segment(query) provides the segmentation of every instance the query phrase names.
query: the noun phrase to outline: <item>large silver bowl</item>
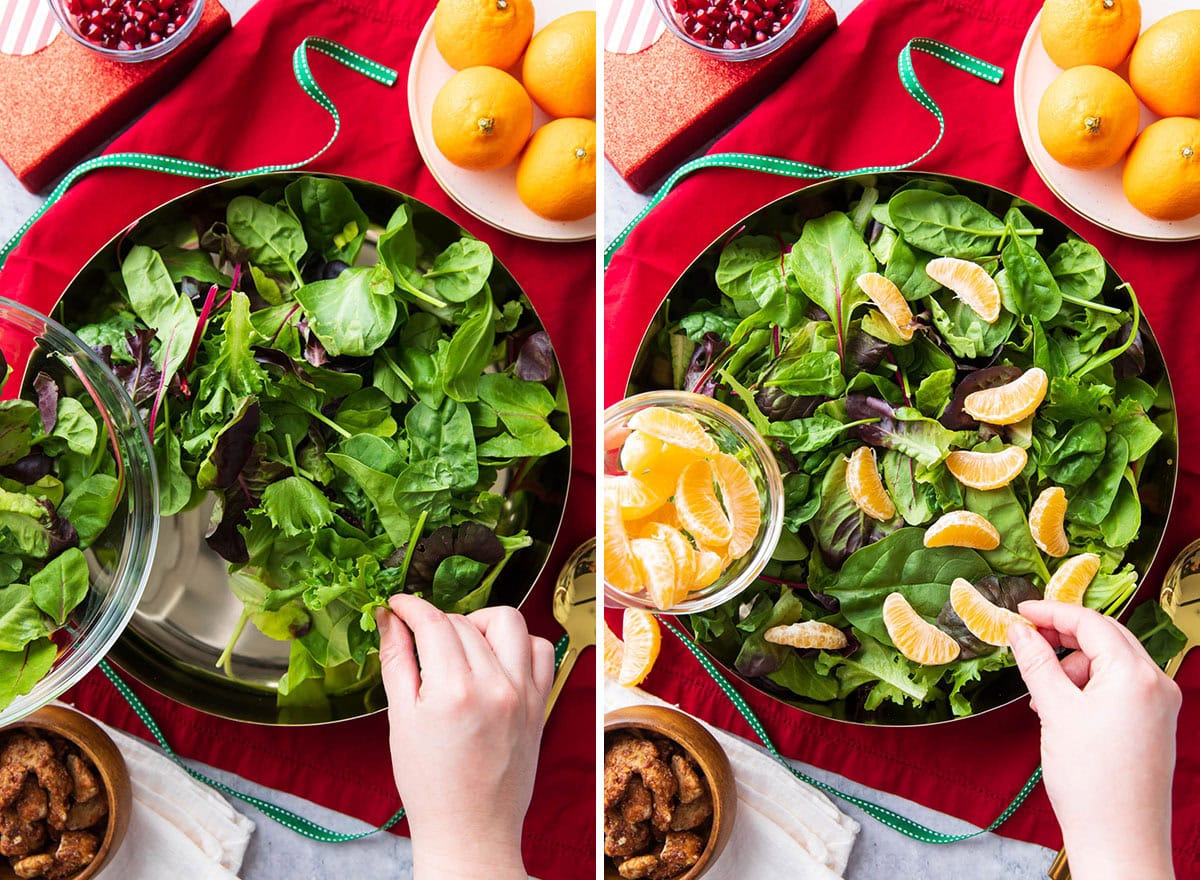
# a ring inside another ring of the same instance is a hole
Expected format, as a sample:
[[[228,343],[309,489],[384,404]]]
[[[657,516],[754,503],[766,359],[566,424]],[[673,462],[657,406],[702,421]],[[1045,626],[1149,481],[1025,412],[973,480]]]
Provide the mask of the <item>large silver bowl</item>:
[[[654,344],[656,335],[668,320],[677,321],[700,300],[717,301],[721,295],[714,282],[714,273],[722,248],[734,234],[773,234],[788,228],[799,234],[803,222],[834,210],[845,210],[855,181],[842,179],[814,184],[776,200],[731,225],[694,259],[672,286],[644,336],[628,380],[627,394],[669,387],[671,369],[663,369],[663,355]],[[1143,512],[1140,534],[1127,550],[1125,560],[1133,564],[1142,579],[1150,571],[1162,542],[1174,497],[1178,467],[1178,446],[1173,393],[1169,429],[1146,459],[1139,481]],[[704,643],[700,644],[727,673],[781,702],[812,714],[848,722],[887,726],[918,726],[956,720],[945,701],[920,707],[901,706],[888,702],[870,712],[852,695],[844,700],[821,702],[799,697],[764,678],[748,678],[740,675],[732,666],[736,655]],[[995,205],[1000,215],[1017,196],[986,184],[955,176],[910,172],[872,174],[875,185],[890,192],[913,179],[941,178],[961,193],[984,205]],[[1028,692],[1016,668],[988,674],[972,695],[973,718],[1022,698]],[[1141,378],[1152,384],[1165,377],[1170,388],[1166,364],[1152,330],[1143,313],[1140,327],[1145,349],[1146,369]],[[1055,217],[1033,205],[1021,207],[1032,223],[1045,231],[1042,240],[1057,242],[1077,233]],[[1131,305],[1122,280],[1108,263],[1107,278],[1100,300],[1123,310]],[[1125,613],[1129,601],[1115,614]]]
[[[109,658],[143,684],[185,705],[221,717],[260,724],[305,725],[353,719],[382,710],[387,704],[379,676],[369,677],[349,691],[329,696],[327,704],[297,708],[277,706],[276,685],[288,664],[289,642],[271,640],[248,625],[232,656],[231,677],[215,665],[243,609],[229,588],[225,561],[204,543],[211,505],[203,506],[160,521],[157,555],[143,596],[126,630],[112,650]],[[142,230],[206,224],[224,216],[226,203],[238,195],[282,188],[300,176],[332,177],[348,185],[372,223],[382,229],[402,201],[408,204],[420,233],[443,247],[463,234],[457,223],[428,206],[388,187],[342,176],[295,172],[267,174],[204,186],[160,206],[104,246],[73,279],[53,313],[66,327],[78,326],[97,308],[96,291],[103,288],[99,278],[120,269],[117,254],[122,242]],[[544,458],[518,476],[503,472],[497,491],[509,494],[506,522],[512,532],[525,527],[535,543],[517,554],[496,582],[491,604],[521,606],[547,562],[562,520],[570,470],[570,447]],[[496,260],[491,281],[493,293],[524,297],[536,330],[543,325],[510,272]],[[363,252],[373,256],[377,231],[369,233]],[[556,427],[570,437],[567,416]]]

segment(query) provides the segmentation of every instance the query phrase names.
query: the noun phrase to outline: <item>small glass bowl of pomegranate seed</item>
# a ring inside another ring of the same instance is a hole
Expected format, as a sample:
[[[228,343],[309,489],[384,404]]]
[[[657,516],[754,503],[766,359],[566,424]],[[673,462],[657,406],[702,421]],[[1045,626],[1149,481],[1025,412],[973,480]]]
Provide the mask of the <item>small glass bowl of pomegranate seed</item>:
[[[108,58],[123,62],[142,62],[162,57],[181,44],[197,25],[202,15],[205,0],[49,0],[51,8],[60,26],[80,44]]]
[[[672,32],[689,46],[713,56],[732,61],[747,61],[763,57],[783,46],[800,27],[808,11],[809,0],[654,0],[660,14]]]

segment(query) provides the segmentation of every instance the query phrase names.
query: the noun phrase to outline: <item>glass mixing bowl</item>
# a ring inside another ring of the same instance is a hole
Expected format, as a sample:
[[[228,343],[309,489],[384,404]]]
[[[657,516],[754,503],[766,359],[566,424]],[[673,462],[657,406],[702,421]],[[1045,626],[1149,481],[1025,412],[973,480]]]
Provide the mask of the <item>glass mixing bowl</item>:
[[[0,711],[0,726],[14,722],[52,701],[92,670],[113,645],[132,615],[144,589],[156,549],[159,523],[157,476],[149,438],[129,395],[110,369],[76,335],[48,317],[11,300],[0,298],[0,347],[12,372],[0,392],[4,398],[21,397],[37,401],[32,380],[43,371],[57,382],[63,396],[76,398],[96,419],[116,460],[120,494],[111,522],[86,551],[91,586],[85,600],[72,611],[66,625],[51,636],[59,650],[52,669],[33,688]]]
[[[752,584],[770,561],[780,537],[784,513],[783,481],[777,461],[762,437],[746,419],[725,404],[703,395],[682,391],[667,390],[642,393],[621,401],[606,410],[604,420],[607,458],[608,437],[619,437],[628,430],[627,423],[637,411],[651,407],[662,407],[686,413],[698,419],[721,450],[735,457],[745,466],[758,493],[761,504],[760,527],[752,545],[745,554],[731,563],[716,581],[668,609],[658,609],[645,591],[631,595],[605,582],[605,603],[610,607],[633,607],[666,614],[688,614],[711,609],[737,596]]]

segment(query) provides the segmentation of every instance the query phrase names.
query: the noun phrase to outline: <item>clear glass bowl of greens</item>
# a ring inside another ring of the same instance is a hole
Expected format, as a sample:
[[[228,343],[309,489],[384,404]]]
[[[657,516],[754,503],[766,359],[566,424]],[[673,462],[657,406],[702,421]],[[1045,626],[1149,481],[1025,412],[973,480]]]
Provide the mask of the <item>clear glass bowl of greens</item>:
[[[0,350],[5,358],[3,396],[0,406],[0,634],[0,725],[11,723],[50,702],[85,676],[109,651],[132,616],[145,587],[156,548],[159,518],[156,470],[146,431],[124,387],[91,348],[54,320],[9,299],[0,299]]]
[[[1027,693],[1007,647],[992,647],[975,637],[948,601],[951,582],[962,576],[992,603],[1015,610],[1021,600],[1041,597],[1051,576],[1064,560],[1090,552],[1101,560],[1082,598],[1083,604],[1113,616],[1123,613],[1157,556],[1172,504],[1178,467],[1178,433],[1172,387],[1162,352],[1133,292],[1094,246],[1050,214],[996,187],[958,178],[920,173],[885,173],[810,185],[739,219],[680,275],[645,334],[628,393],[667,388],[696,390],[736,409],[768,440],[783,475],[785,515],[780,547],[757,580],[735,599],[688,619],[698,643],[733,674],[782,702],[837,720],[893,726],[939,723],[996,709]],[[896,646],[883,618],[884,599],[899,592],[924,620],[959,643],[959,657],[941,665],[923,665]],[[989,424],[970,415],[969,394],[1008,384],[1038,368],[1047,375],[1047,392],[1032,414],[1012,424]],[[927,530],[943,516],[964,510],[989,520],[1001,537],[994,549],[925,545]],[[870,447],[895,510],[882,520],[856,503],[847,477],[848,455]],[[962,483],[947,462],[953,452],[1008,454],[1014,447],[1023,451],[1021,472],[978,487]],[[1065,491],[1067,554],[1055,557],[1038,544],[1028,523],[1036,498],[1056,487]],[[975,264],[995,292],[979,312],[933,276],[957,260]],[[847,644],[837,651],[778,644],[766,632],[807,620],[842,629]],[[888,319],[859,283],[871,272],[895,285],[911,315],[899,325]]]
[[[759,525],[753,541],[744,554],[728,562],[722,573],[708,586],[689,592],[686,598],[665,608],[656,604],[645,590],[635,593],[627,592],[605,582],[605,601],[611,607],[630,607],[671,614],[691,614],[712,609],[736,598],[758,578],[775,554],[782,529],[784,501],[782,477],[774,455],[764,439],[751,423],[729,406],[710,397],[685,391],[659,391],[639,394],[625,399],[607,409],[604,417],[606,478],[619,473],[619,444],[629,432],[628,422],[636,413],[653,408],[662,408],[691,416],[699,422],[720,451],[736,458],[748,474],[759,503]],[[611,437],[615,445],[608,449]]]

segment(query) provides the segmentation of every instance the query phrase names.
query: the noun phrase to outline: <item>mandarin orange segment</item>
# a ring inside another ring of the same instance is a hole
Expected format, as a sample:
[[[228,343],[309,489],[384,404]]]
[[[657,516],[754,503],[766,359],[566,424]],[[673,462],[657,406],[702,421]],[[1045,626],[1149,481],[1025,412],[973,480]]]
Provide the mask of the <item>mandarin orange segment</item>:
[[[733,526],[727,552],[730,557],[736,559],[745,555],[753,545],[761,525],[761,501],[758,491],[745,466],[733,456],[725,453],[717,453],[712,462],[717,483],[720,487],[723,505]]]
[[[964,411],[976,420],[993,425],[1010,425],[1020,422],[1033,414],[1046,396],[1049,380],[1045,371],[1038,367],[1033,367],[1011,382],[994,388],[977,391],[967,395],[963,404]]]
[[[677,592],[685,593],[692,589],[696,577],[697,561],[697,551],[679,529],[659,522],[652,522],[645,526],[638,536],[663,542],[667,547],[676,566]],[[678,601],[687,596],[682,594]]]
[[[1000,545],[1000,534],[994,525],[980,514],[969,511],[953,511],[942,516],[927,529],[924,538],[924,546],[928,548],[939,547],[962,547],[987,551],[995,549]]]
[[[698,419],[691,415],[663,407],[647,407],[634,414],[629,420],[629,426],[666,442],[707,456],[712,455],[719,451],[715,443]]]
[[[1065,530],[1065,517],[1069,501],[1062,487],[1053,486],[1043,490],[1036,499],[1029,513],[1029,527],[1035,544],[1049,556],[1059,558],[1065,556],[1070,550],[1068,537]]]
[[[604,623],[602,646],[603,650],[603,668],[605,676],[614,680],[619,678],[623,662],[624,646],[620,638],[613,633],[606,621]]]
[[[849,641],[841,630],[829,624],[810,620],[787,625],[768,628],[764,633],[764,639],[768,642],[803,649],[838,650],[846,647]]]
[[[659,476],[652,472],[635,476],[631,474],[608,478],[608,483],[616,497],[622,517],[627,520],[636,520],[647,516],[660,508],[671,494],[671,488],[661,480]]]
[[[952,608],[972,635],[990,645],[1005,647],[1009,645],[1009,628],[1014,625],[1033,626],[1030,622],[1020,615],[1008,609],[992,603],[964,578],[956,578],[951,585],[950,598]]]
[[[706,549],[702,549],[697,552],[696,572],[693,589],[698,590],[704,589],[716,582],[724,571],[726,564],[726,559],[720,554]]]
[[[1070,558],[1063,562],[1053,574],[1045,589],[1044,598],[1049,601],[1056,601],[1071,604],[1081,604],[1088,588],[1099,570],[1101,560],[1097,554],[1085,553]]]
[[[940,257],[930,261],[925,269],[930,278],[954,292],[956,296],[985,321],[991,325],[1000,317],[1001,298],[997,284],[983,267],[970,261],[951,257]]]
[[[876,306],[902,339],[911,340],[914,333],[913,316],[908,303],[899,289],[892,281],[879,273],[872,272],[860,275],[857,279],[858,285]]]
[[[640,574],[647,593],[654,605],[661,610],[670,608],[686,595],[686,588],[679,589],[679,574],[671,549],[665,541],[649,538],[635,538],[630,541],[630,550],[635,568]]]
[[[733,535],[733,528],[716,494],[713,469],[708,461],[701,460],[688,465],[681,473],[675,491],[675,509],[683,528],[701,545],[709,549],[726,548]]]
[[[865,514],[879,521],[888,521],[896,515],[896,509],[884,486],[877,467],[873,448],[865,445],[855,450],[849,458],[845,479],[847,491],[857,507]]]
[[[890,639],[902,655],[913,662],[926,666],[940,666],[955,660],[961,652],[958,642],[919,615],[900,592],[892,592],[884,600],[882,617]]]
[[[661,646],[661,633],[658,622],[651,612],[640,609],[628,608],[623,613],[622,626],[624,642],[624,650],[618,682],[623,686],[632,687],[641,683],[650,672],[658,656]]]
[[[642,589],[642,583],[633,563],[624,522],[622,518],[617,494],[606,485],[604,496],[603,547],[604,577],[606,582],[623,592],[636,593]]]
[[[1027,453],[1022,447],[1010,446],[1001,451],[992,453],[957,450],[950,453],[945,460],[947,469],[961,484],[984,491],[1000,488],[1009,484],[1021,473],[1027,463]]]

